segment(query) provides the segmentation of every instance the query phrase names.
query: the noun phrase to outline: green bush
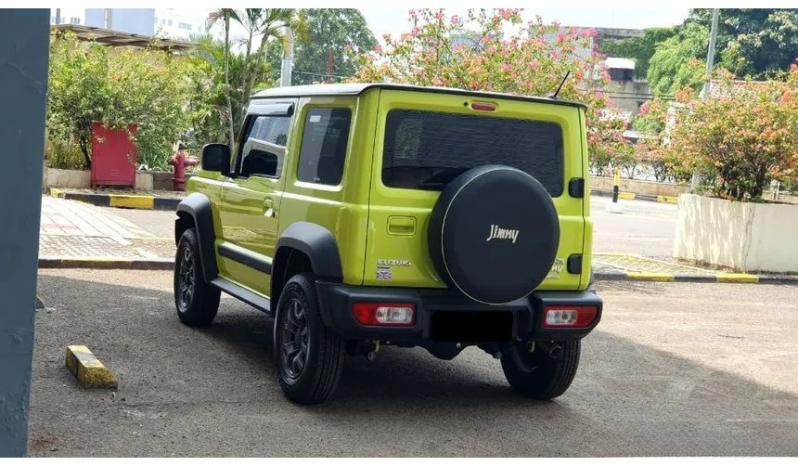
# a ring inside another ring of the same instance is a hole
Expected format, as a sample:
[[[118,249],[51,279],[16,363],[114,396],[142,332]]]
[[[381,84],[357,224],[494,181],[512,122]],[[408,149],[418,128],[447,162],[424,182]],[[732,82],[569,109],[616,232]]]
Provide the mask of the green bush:
[[[71,33],[55,36],[51,44],[51,54],[48,91],[48,131],[53,140],[75,140],[82,154],[85,168],[91,167],[91,127],[94,122],[101,122],[111,129],[125,128],[131,124],[139,125],[136,140],[139,152],[139,164],[151,168],[166,168],[174,144],[189,125],[186,109],[189,102],[188,61],[154,49],[122,49],[79,40]]]
[[[80,148],[78,145],[58,140],[51,140],[49,146],[45,152],[45,160],[50,168],[70,170],[80,170],[84,168],[84,158]]]

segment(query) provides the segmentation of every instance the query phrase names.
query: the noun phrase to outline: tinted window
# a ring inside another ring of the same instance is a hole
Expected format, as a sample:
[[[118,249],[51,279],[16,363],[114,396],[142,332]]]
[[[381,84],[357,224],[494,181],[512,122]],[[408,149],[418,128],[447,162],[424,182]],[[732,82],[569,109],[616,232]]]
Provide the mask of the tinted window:
[[[382,177],[384,185],[395,188],[439,190],[460,174],[476,166],[488,164],[503,164],[523,170],[538,179],[553,197],[559,196],[563,190],[563,140],[561,127],[554,123],[516,119],[404,110],[391,110],[387,116]]]
[[[282,163],[285,156],[285,149],[290,122],[290,117],[259,116],[253,122],[243,147],[242,153],[243,155],[240,175],[247,177],[253,175],[258,175],[272,177],[278,177],[282,170]]]
[[[349,137],[351,114],[350,109],[328,109],[315,108],[309,110],[306,116],[302,140],[297,177],[299,181],[330,185],[338,185],[342,178]]]

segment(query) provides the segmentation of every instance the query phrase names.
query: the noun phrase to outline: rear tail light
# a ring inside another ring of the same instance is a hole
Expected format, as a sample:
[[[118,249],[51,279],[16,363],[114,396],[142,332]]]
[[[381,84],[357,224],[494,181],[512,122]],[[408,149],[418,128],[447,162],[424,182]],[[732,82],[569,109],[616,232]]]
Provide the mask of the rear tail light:
[[[355,318],[361,325],[370,326],[413,326],[415,322],[415,305],[411,303],[380,303],[360,302],[353,305],[353,313]]]
[[[549,306],[545,308],[543,324],[543,328],[582,328],[590,326],[596,319],[598,312],[597,306]]]

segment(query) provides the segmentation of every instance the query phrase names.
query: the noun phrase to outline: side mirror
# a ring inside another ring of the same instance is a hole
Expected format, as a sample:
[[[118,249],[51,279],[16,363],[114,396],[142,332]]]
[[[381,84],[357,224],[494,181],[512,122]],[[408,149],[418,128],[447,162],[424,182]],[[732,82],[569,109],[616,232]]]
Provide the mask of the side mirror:
[[[214,143],[203,146],[201,160],[201,165],[203,170],[218,172],[224,175],[228,175],[230,171],[230,164],[231,154],[230,147],[225,144]]]

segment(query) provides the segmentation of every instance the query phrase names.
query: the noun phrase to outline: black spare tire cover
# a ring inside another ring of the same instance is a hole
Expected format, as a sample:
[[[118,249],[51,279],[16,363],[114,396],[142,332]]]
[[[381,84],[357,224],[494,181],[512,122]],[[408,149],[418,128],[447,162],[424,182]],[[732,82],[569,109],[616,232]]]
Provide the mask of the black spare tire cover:
[[[547,276],[555,259],[559,244],[560,231],[558,216],[552,198],[539,181],[529,174],[511,167],[499,165],[488,165],[474,168],[462,174],[446,186],[433,208],[428,229],[429,252],[438,274],[449,286],[475,301],[486,304],[505,304],[528,296]]]

